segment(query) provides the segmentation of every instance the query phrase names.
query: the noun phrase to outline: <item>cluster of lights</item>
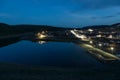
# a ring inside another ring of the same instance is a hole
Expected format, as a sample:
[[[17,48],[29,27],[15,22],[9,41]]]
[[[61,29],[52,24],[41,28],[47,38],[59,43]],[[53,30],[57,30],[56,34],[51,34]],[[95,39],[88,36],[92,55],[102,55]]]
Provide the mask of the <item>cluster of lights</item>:
[[[113,46],[111,48],[110,46],[110,50],[112,51],[112,54],[115,48]],[[100,43],[97,45],[100,47],[102,47],[102,44]],[[94,44],[93,43],[92,39],[91,41],[89,41],[90,44]]]
[[[77,30],[75,29],[70,31],[70,32],[76,36],[76,37],[82,39],[80,40],[84,40],[88,38],[84,35],[76,33]],[[100,34],[96,35],[96,37],[101,38],[102,36],[103,35]],[[97,45],[101,48],[103,45],[104,44],[100,43]],[[110,47],[110,49],[112,52],[113,54],[114,48],[115,47]],[[92,33],[94,30],[92,29],[88,29],[88,31]],[[88,40],[91,45],[93,44],[93,41],[92,40]],[[113,38],[112,34],[111,36],[110,34],[108,38]],[[98,32],[101,33],[103,32]]]
[[[39,39],[42,39],[47,37],[48,36],[42,33],[38,33],[37,36]]]
[[[78,38],[83,39],[88,38],[84,35],[80,35],[75,32],[77,30],[71,30],[70,32],[73,34]]]
[[[102,37],[101,33],[103,33],[99,31],[98,33],[100,34],[95,36],[97,37],[100,38]],[[88,29],[88,31],[92,33],[94,30],[92,29]],[[112,39],[113,37],[113,35],[109,35],[108,38]],[[116,32],[111,32],[114,33]]]

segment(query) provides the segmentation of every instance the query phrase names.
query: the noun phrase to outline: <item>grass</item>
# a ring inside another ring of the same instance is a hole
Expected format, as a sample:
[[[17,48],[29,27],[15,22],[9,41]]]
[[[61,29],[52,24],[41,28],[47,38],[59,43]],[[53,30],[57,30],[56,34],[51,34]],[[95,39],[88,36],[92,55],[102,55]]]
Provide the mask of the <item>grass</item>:
[[[0,66],[0,80],[120,80],[119,73],[120,75],[119,68],[115,68],[111,67],[102,69],[92,68],[77,68],[71,67],[73,68],[66,68],[68,67],[64,68],[60,67],[61,68],[56,67],[52,67],[48,66],[50,67],[33,66],[20,65],[12,64],[5,64],[1,63]]]

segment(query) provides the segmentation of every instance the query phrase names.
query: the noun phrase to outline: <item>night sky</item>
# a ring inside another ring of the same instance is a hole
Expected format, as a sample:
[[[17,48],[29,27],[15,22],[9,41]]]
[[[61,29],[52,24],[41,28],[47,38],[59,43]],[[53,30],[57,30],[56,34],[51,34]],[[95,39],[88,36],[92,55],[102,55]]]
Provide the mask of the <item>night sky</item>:
[[[10,24],[33,24],[48,25],[64,27],[81,27],[89,25],[109,24],[117,23],[120,22],[120,0],[0,0],[0,22],[2,22]]]

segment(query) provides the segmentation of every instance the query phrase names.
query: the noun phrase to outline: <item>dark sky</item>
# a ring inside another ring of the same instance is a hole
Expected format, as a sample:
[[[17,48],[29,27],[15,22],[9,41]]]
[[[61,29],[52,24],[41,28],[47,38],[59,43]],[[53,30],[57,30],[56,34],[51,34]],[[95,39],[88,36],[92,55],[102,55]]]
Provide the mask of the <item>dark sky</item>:
[[[110,24],[120,22],[120,0],[0,0],[0,22],[4,22],[10,24],[34,24],[51,25],[55,26],[72,27],[79,27],[88,25],[105,24]]]

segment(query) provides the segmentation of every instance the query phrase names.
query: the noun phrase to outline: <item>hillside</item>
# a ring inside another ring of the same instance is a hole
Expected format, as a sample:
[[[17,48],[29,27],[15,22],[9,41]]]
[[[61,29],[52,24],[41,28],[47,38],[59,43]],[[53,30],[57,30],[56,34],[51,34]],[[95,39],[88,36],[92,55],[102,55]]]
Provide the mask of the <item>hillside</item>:
[[[0,35],[2,36],[12,34],[17,34],[29,32],[35,32],[44,30],[51,31],[61,31],[74,29],[75,28],[70,28],[56,27],[44,25],[9,25],[4,23],[0,23]],[[101,31],[120,31],[120,23],[115,23],[117,24],[107,25],[100,25],[88,26],[81,28],[77,28],[75,29],[82,30],[80,29],[85,30],[90,28],[93,29],[99,29]]]
[[[120,31],[120,23],[115,23],[117,24],[107,25],[96,25],[83,27],[82,29],[89,29],[89,28],[93,29],[97,29],[108,28],[112,28],[119,29]]]
[[[35,32],[44,30],[51,31],[58,31],[56,30],[61,31],[66,30],[71,28],[66,28],[56,27],[44,25],[9,25],[4,23],[0,23],[0,35],[5,36],[3,35],[16,34],[24,33],[31,32]]]

